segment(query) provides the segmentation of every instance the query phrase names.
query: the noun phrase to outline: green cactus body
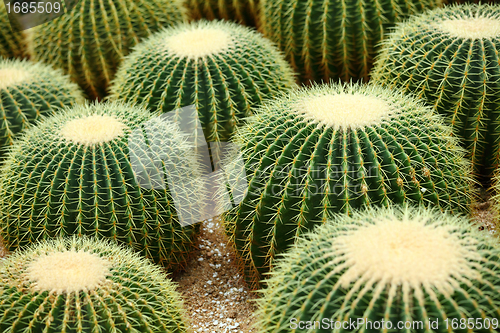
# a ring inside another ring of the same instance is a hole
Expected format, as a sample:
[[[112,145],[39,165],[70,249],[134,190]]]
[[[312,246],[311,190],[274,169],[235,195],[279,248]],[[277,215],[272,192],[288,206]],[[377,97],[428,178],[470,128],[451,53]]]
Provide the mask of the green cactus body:
[[[55,110],[66,106],[71,106],[82,103],[84,99],[80,88],[61,72],[43,64],[17,60],[0,59],[0,147],[4,148],[12,144],[16,134],[27,128],[34,122],[40,120],[41,116],[54,114]]]
[[[191,193],[167,181],[174,173],[186,183],[191,179],[199,179],[199,169],[192,152],[192,146],[174,123],[162,119],[146,110],[118,103],[82,105],[63,112],[26,131],[22,138],[13,146],[0,176],[0,188],[1,234],[8,250],[13,250],[40,240],[75,234],[109,238],[118,242],[128,244],[145,256],[170,269],[182,268],[192,250],[199,224],[181,225],[181,218],[191,217],[195,222],[203,209],[203,183],[191,182]],[[182,206],[176,205],[175,195],[187,198]]]
[[[468,219],[431,210],[412,208],[383,208],[354,213],[352,217],[339,216],[297,241],[296,246],[279,259],[259,302],[259,319],[257,332],[326,332],[330,333],[345,332],[426,332],[441,333],[476,332],[498,332],[500,325],[500,243],[491,236],[474,228]],[[348,324],[340,328],[344,321],[362,324],[352,326]],[[312,327],[312,321],[318,321],[324,325]]]
[[[22,33],[18,31],[13,30],[10,23],[7,11],[7,9],[4,4],[4,1],[0,1],[0,57],[8,58],[21,57],[25,56],[25,45]]]
[[[251,107],[265,99],[276,95],[281,90],[291,87],[294,83],[292,70],[277,50],[259,34],[247,28],[231,22],[207,21],[199,21],[167,29],[154,36],[137,47],[124,62],[117,75],[111,90],[111,98],[137,103],[144,103],[149,109],[167,112],[191,105],[196,107],[207,141],[227,141],[243,118],[251,115]]]
[[[256,23],[258,8],[258,0],[212,0],[208,1],[200,0],[186,0],[185,4],[192,19],[196,20],[203,19],[210,19],[208,20],[221,19],[234,21],[251,26],[255,26],[257,22]]]
[[[91,98],[104,98],[107,88],[124,56],[128,54],[132,48],[144,38],[163,28],[183,21],[186,17],[181,0],[146,0],[142,1],[120,0],[108,0],[100,2],[95,2],[91,0],[79,0],[69,12],[51,21],[31,29],[27,30],[28,43],[29,51],[33,59],[49,63],[55,67],[63,69],[76,82],[82,86]]]
[[[244,170],[234,168],[227,171],[231,184],[239,184],[244,175],[249,186],[246,195],[232,195],[239,204],[221,216],[228,234],[242,260],[245,277],[254,286],[272,265],[272,259],[291,245],[296,236],[326,221],[331,213],[351,214],[354,209],[366,206],[385,206],[404,203],[436,206],[457,213],[467,211],[471,196],[471,168],[456,140],[451,137],[451,131],[431,109],[398,92],[376,86],[330,84],[295,90],[263,105],[235,136],[235,142],[239,144],[245,165]]]
[[[73,237],[38,243],[23,251],[16,252],[4,261],[0,269],[0,278],[2,282],[0,289],[0,331],[5,332],[97,332],[106,333],[119,332],[176,333],[187,332],[187,326],[180,296],[176,291],[175,286],[159,268],[130,250],[103,240],[87,239]]]
[[[452,125],[454,134],[461,139],[468,152],[468,157],[472,160],[476,174],[489,177],[494,169],[500,165],[500,107],[498,101],[500,97],[500,65],[498,51],[500,44],[500,6],[480,5],[461,5],[438,9],[413,18],[399,26],[384,43],[372,77],[375,82],[390,87],[400,87],[407,91],[415,94],[430,104],[440,113],[446,117],[448,123]]]
[[[301,82],[335,79],[341,79],[345,81],[360,79],[367,80],[378,48],[377,44],[383,39],[385,33],[397,22],[401,21],[409,16],[440,5],[442,0],[403,0],[383,1],[379,0],[363,1],[340,0],[336,1],[326,0],[262,0],[260,14],[261,29],[266,37],[277,43],[280,49],[285,52],[287,59],[299,74]]]

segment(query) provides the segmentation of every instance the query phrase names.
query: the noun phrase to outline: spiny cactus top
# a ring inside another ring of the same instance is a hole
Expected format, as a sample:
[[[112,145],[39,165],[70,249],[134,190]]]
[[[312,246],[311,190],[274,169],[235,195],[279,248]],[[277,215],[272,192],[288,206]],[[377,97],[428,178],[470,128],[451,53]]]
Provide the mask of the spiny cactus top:
[[[453,127],[454,133],[461,138],[473,162],[476,173],[488,175],[500,164],[500,63],[498,53],[500,46],[500,5],[461,5],[437,9],[413,18],[399,26],[384,43],[373,74],[373,80],[389,87],[400,87],[423,98],[441,113]]]
[[[198,21],[191,24],[180,25],[157,34],[137,47],[124,62],[118,73],[111,90],[113,98],[128,101],[145,103],[150,109],[168,112],[185,106],[194,105],[198,111],[207,141],[226,141],[243,118],[251,114],[250,108],[264,99],[276,95],[278,91],[291,87],[294,83],[292,71],[281,55],[268,40],[250,29],[230,22],[216,21]]]
[[[253,26],[257,25],[258,0],[185,0],[185,4],[188,9],[189,16],[194,20],[198,20],[203,18],[211,20],[216,19],[220,19],[236,21],[242,24]]]
[[[124,56],[130,52],[131,48],[140,42],[144,38],[164,27],[181,22],[186,18],[185,11],[181,0],[146,0],[142,1],[124,0],[106,0],[102,1],[84,0],[79,0],[69,12],[49,22],[31,29],[27,30],[29,52],[32,58],[49,63],[56,67],[61,68],[85,89],[88,95],[93,98],[103,98],[106,94],[106,90]]]
[[[347,81],[361,78],[366,80],[378,48],[377,44],[383,39],[385,32],[397,22],[401,21],[409,16],[440,5],[442,0],[396,0],[392,1],[372,0],[368,1],[334,0],[261,0],[260,21],[262,31],[284,51],[288,60],[300,75],[300,81],[305,82],[311,80],[341,79]]]
[[[144,109],[117,103],[78,106],[58,114],[27,131],[10,151],[0,175],[0,195],[1,233],[8,251],[47,238],[74,234],[104,237],[130,245],[147,257],[168,268],[175,269],[184,264],[192,248],[198,227],[197,216],[203,208],[203,186],[197,183],[198,167],[191,152],[191,145],[181,133],[176,125]]]
[[[180,297],[176,291],[174,285],[159,268],[131,251],[106,241],[72,237],[39,243],[23,251],[16,252],[5,260],[0,267],[0,331],[5,332],[94,332],[108,333],[117,332],[179,333],[187,331]]]
[[[50,66],[38,63],[18,60],[9,60],[0,58],[0,150],[11,144],[17,133],[25,129],[34,122],[39,120],[42,115],[54,114],[57,108],[75,105],[84,101],[81,89],[59,70],[55,70]]]
[[[397,209],[389,208],[357,212],[351,217],[337,215],[334,219],[296,242],[296,246],[277,263],[260,304],[260,319],[258,332],[405,332],[497,332],[500,328],[500,243],[485,232],[472,227],[468,219],[441,213],[437,211],[412,208]],[[319,321],[323,326],[312,328],[311,321]],[[351,328],[347,330],[338,329],[343,326]]]
[[[25,52],[25,45],[22,34],[20,31],[12,29],[9,19],[8,15],[7,10],[4,4],[4,1],[0,1],[0,57],[11,58],[16,57],[20,57],[24,56]]]
[[[273,257],[290,246],[295,236],[327,220],[330,213],[341,212],[350,214],[354,209],[365,206],[386,206],[392,203],[405,203],[431,205],[457,213],[467,210],[471,199],[470,166],[461,149],[450,135],[451,131],[430,108],[398,92],[372,85],[350,85],[331,84],[295,90],[263,105],[234,138],[241,146],[241,152],[245,165],[244,170],[227,170],[232,183],[240,183],[243,176],[248,183],[248,190],[245,195],[236,195],[234,200],[240,203],[223,215],[227,231],[244,263],[247,280],[254,285],[269,268]]]

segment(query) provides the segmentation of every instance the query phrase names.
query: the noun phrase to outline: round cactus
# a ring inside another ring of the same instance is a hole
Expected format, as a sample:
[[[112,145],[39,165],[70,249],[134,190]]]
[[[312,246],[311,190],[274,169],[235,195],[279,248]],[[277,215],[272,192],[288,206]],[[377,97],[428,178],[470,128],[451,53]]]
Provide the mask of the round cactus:
[[[194,105],[198,111],[201,124],[208,141],[227,141],[243,118],[251,115],[251,107],[266,98],[274,96],[281,90],[291,87],[294,83],[293,72],[280,53],[265,39],[259,34],[247,28],[231,22],[207,21],[199,21],[191,24],[180,25],[155,35],[137,47],[127,58],[118,72],[111,90],[112,98],[127,101],[144,103],[149,109],[167,112],[186,106]]]
[[[21,252],[16,252],[5,260],[0,268],[0,311],[2,315],[0,319],[0,328],[2,332],[99,332],[103,333],[122,332],[155,332],[174,333],[187,332],[187,326],[184,320],[185,315],[180,297],[171,281],[167,279],[161,269],[131,251],[105,241],[73,237],[68,239],[58,239],[37,244]]]
[[[373,74],[373,80],[388,87],[402,87],[405,91],[412,92],[427,102],[446,118],[453,128],[453,133],[462,140],[473,163],[475,172],[487,176],[500,164],[500,106],[498,102],[500,95],[500,62],[498,56],[500,45],[500,6],[484,5],[461,5],[437,9],[413,18],[399,26],[384,43]]]
[[[19,57],[23,57],[25,52],[25,45],[22,34],[19,30],[13,29],[9,20],[8,14],[4,4],[4,1],[0,1],[0,57],[10,58]]]
[[[224,1],[216,0],[186,0],[186,6],[192,19],[197,20],[202,19],[202,18],[211,20],[216,19],[222,19],[236,21],[246,25],[255,26],[257,22],[256,23],[258,8],[258,0],[222,0]]]
[[[338,216],[305,237],[299,239],[293,249],[278,261],[259,305],[259,332],[433,332],[437,333],[454,332],[497,332],[500,327],[500,246],[497,240],[485,233],[472,228],[469,219],[454,216],[431,210],[411,208],[383,208],[354,213],[352,217]],[[342,326],[350,328],[342,331]]]
[[[396,23],[412,15],[437,6],[441,4],[441,0],[350,1],[312,0],[261,0],[260,21],[263,34],[276,43],[286,54],[287,59],[293,66],[296,72],[300,73],[300,80],[304,82],[315,80],[341,79],[347,81],[351,79],[362,79],[366,80],[373,63],[373,59],[378,49],[377,45],[383,38],[388,29]]]
[[[467,211],[472,197],[471,168],[456,140],[451,137],[451,131],[430,108],[398,92],[373,85],[351,85],[332,84],[298,89],[264,105],[237,133],[234,140],[240,146],[245,168],[226,168],[231,184],[248,183],[248,192],[241,194],[227,187],[237,205],[223,214],[222,218],[229,236],[241,258],[247,281],[254,286],[269,269],[276,254],[283,252],[293,243],[294,237],[326,221],[331,213],[351,213],[354,209],[366,206],[384,206],[401,203],[431,205],[457,213]]]
[[[128,54],[133,46],[137,44],[144,38],[164,27],[182,22],[186,18],[185,11],[181,0],[147,0],[143,1],[121,0],[108,0],[104,2],[95,2],[88,0],[79,0],[69,12],[53,20],[31,29],[27,30],[28,50],[33,59],[49,63],[55,67],[61,68],[86,90],[87,94],[93,98],[103,98],[106,94],[106,90],[124,56]]]
[[[144,109],[116,103],[81,105],[64,111],[25,132],[9,153],[0,177],[0,191],[1,233],[7,249],[11,251],[42,239],[75,234],[109,238],[115,241],[130,245],[147,257],[169,269],[181,268],[188,258],[199,227],[198,213],[203,210],[203,184],[196,182],[199,177],[198,167],[192,153],[192,146],[174,123],[164,120]]]
[[[18,60],[0,59],[0,150],[11,144],[15,136],[20,132],[30,126],[30,124],[39,120],[40,116],[54,114],[56,108],[75,105],[84,102],[83,96],[78,86],[70,81],[69,77],[64,76],[61,71],[56,70],[46,65]]]

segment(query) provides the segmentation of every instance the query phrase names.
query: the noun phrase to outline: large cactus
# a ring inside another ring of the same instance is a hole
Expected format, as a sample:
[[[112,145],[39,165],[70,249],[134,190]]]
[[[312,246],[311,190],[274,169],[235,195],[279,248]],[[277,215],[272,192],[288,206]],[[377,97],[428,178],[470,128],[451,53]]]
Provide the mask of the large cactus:
[[[0,331],[5,332],[94,332],[107,333],[120,332],[177,333],[188,332],[181,300],[173,284],[160,269],[131,251],[102,240],[81,239],[73,237],[39,243],[23,251],[17,252],[7,258],[0,267]]]
[[[54,114],[56,109],[67,106],[72,106],[83,102],[83,96],[79,87],[60,71],[43,64],[18,60],[9,60],[0,58],[0,150],[2,154],[5,147],[12,144],[15,137],[18,133],[27,128],[33,123],[40,120],[41,116]]]
[[[185,0],[185,4],[188,9],[189,16],[194,20],[198,20],[203,18],[211,20],[216,19],[221,19],[235,21],[245,25],[254,26],[257,24],[258,0]]]
[[[247,195],[233,194],[234,202],[240,203],[222,217],[231,240],[242,260],[247,281],[254,285],[271,266],[273,257],[287,249],[293,242],[294,237],[326,221],[331,213],[341,212],[349,215],[354,209],[366,206],[385,206],[402,203],[431,205],[457,213],[467,211],[471,196],[470,165],[463,156],[463,152],[451,135],[451,129],[443,124],[440,116],[413,99],[398,92],[374,86],[331,84],[296,90],[264,105],[235,136],[235,141],[241,145],[241,155],[245,164],[244,168],[227,168],[230,185],[248,181]]]
[[[30,54],[34,59],[45,62],[62,69],[84,88],[90,97],[101,98],[106,95],[106,90],[124,56],[128,54],[133,47],[146,37],[162,28],[181,22],[186,18],[185,11],[181,0],[106,0],[102,1],[84,0],[79,0],[70,11],[55,19],[37,27],[27,30]]]
[[[110,238],[115,241],[128,244],[149,258],[169,269],[177,269],[185,263],[192,249],[199,224],[193,224],[201,214],[203,207],[203,186],[195,181],[199,176],[198,167],[191,152],[191,145],[175,124],[162,119],[144,109],[116,103],[82,105],[61,112],[37,126],[27,130],[11,150],[0,175],[0,192],[1,234],[8,250],[14,250],[42,239],[76,234]]]
[[[251,107],[265,99],[274,96],[281,90],[291,87],[294,83],[292,70],[277,50],[259,34],[249,29],[231,22],[199,21],[191,24],[180,25],[157,34],[137,47],[124,62],[117,75],[111,90],[113,99],[143,103],[151,109],[166,112],[186,106],[194,105],[198,112],[205,136],[208,141],[227,141],[243,118],[251,115]]]
[[[19,29],[13,28],[10,23],[8,15],[7,10],[4,4],[4,1],[0,1],[0,57],[11,58],[17,57],[21,57],[25,56],[26,48],[23,38],[23,36]]]
[[[453,133],[462,140],[473,163],[476,174],[490,176],[492,172],[500,163],[500,64],[498,56],[500,45],[500,5],[463,5],[444,7],[413,18],[399,26],[384,43],[373,74],[373,80],[388,87],[400,87],[421,97],[446,118],[453,128]]]
[[[356,212],[352,217],[338,216],[297,241],[297,245],[279,261],[259,304],[259,320],[257,333],[300,332],[399,332],[403,333],[426,332],[440,333],[477,332],[498,332],[500,328],[500,245],[496,239],[472,227],[468,219],[430,210],[410,208],[401,209],[389,208]]]
[[[385,33],[397,22],[401,21],[409,16],[440,5],[442,0],[398,0],[390,1],[376,0],[366,1],[336,0],[260,0],[260,13],[261,28],[265,35],[277,44],[285,52],[287,59],[299,74],[301,81],[316,80],[341,79],[347,81],[351,79],[367,79],[376,53],[378,49],[377,45],[383,38]]]

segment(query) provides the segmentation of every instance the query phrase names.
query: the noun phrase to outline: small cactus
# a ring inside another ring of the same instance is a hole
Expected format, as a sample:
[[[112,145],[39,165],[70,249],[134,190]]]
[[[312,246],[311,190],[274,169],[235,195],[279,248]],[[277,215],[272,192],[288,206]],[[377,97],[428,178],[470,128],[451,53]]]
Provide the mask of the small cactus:
[[[442,0],[397,0],[389,1],[373,0],[369,1],[293,0],[260,0],[260,24],[264,35],[274,41],[286,55],[287,59],[299,74],[301,82],[335,79],[339,78],[345,81],[360,79],[367,80],[373,61],[378,49],[378,43],[384,38],[384,34],[397,22],[401,21],[410,16],[441,5]]]
[[[0,57],[8,58],[23,57],[25,56],[25,45],[22,33],[17,29],[13,29],[9,20],[7,9],[4,4],[3,0],[0,3]]]
[[[136,103],[143,103],[152,110],[167,112],[186,106],[192,105],[196,107],[207,141],[227,141],[243,118],[251,115],[251,107],[265,99],[274,96],[281,90],[291,87],[294,83],[293,72],[280,53],[265,39],[259,34],[247,28],[231,22],[215,21],[198,21],[167,29],[155,35],[137,47],[124,62],[118,73],[111,89],[111,98]]]
[[[205,19],[213,20],[216,19],[221,19],[235,21],[248,26],[256,26],[257,22],[256,23],[258,8],[258,0],[186,0],[185,4],[188,9],[189,16],[194,20]]]
[[[235,136],[234,142],[240,145],[245,166],[243,172],[228,169],[231,184],[240,184],[243,176],[248,184],[248,191],[243,197],[228,187],[238,205],[221,216],[226,230],[240,257],[246,279],[252,286],[256,286],[264,273],[272,266],[272,259],[291,245],[296,236],[326,221],[331,213],[351,214],[354,209],[366,206],[385,206],[404,203],[430,205],[456,213],[467,212],[472,194],[470,165],[462,150],[451,136],[451,130],[430,108],[398,92],[372,85],[352,85],[331,84],[295,90],[263,105]]]
[[[137,44],[144,38],[164,27],[179,23],[186,19],[185,10],[181,0],[146,0],[142,1],[122,0],[109,0],[98,2],[87,0],[79,0],[72,9],[58,18],[31,29],[27,30],[28,50],[33,59],[49,63],[55,67],[63,69],[73,80],[81,85],[91,98],[104,98],[107,88],[124,56],[128,54],[133,46]]]
[[[191,183],[194,193],[182,193],[182,185],[169,182],[180,178],[184,183],[191,179],[199,179],[199,169],[192,153],[192,146],[174,123],[164,120],[144,109],[119,103],[106,103],[91,105],[81,105],[61,112],[37,126],[27,130],[10,151],[0,176],[0,191],[1,233],[7,249],[11,251],[39,240],[75,234],[79,236],[87,235],[111,239],[118,242],[127,244],[168,269],[181,268],[188,259],[200,224],[181,224],[181,217],[197,222],[197,214],[203,210],[203,184]],[[182,195],[185,200],[182,206],[176,205],[175,195]]]
[[[415,17],[400,25],[383,44],[382,50],[375,67],[372,79],[382,85],[389,87],[399,87],[420,97],[442,114],[453,128],[453,133],[461,139],[468,152],[468,157],[473,161],[475,174],[490,177],[492,173],[500,164],[500,85],[500,63],[498,59],[498,50],[500,46],[500,5],[460,5],[437,9]]]
[[[0,270],[0,313],[0,331],[5,332],[97,332],[105,333],[122,332],[149,332],[176,333],[187,332],[187,325],[181,299],[173,284],[160,269],[131,251],[106,241],[73,237],[71,238],[45,241],[13,254],[3,261]]]
[[[79,87],[60,71],[43,64],[18,60],[9,60],[0,58],[0,148],[3,152],[5,147],[11,145],[16,135],[36,121],[40,120],[41,116],[54,114],[57,108],[76,105],[84,101],[82,93]]]
[[[354,213],[352,217],[336,215],[334,219],[298,240],[295,247],[278,260],[274,271],[267,281],[268,288],[259,302],[257,333],[301,332],[431,332],[438,333],[461,332],[498,332],[500,327],[500,247],[498,241],[484,232],[472,227],[468,219],[421,208],[383,208]],[[313,327],[315,321],[322,324]]]

